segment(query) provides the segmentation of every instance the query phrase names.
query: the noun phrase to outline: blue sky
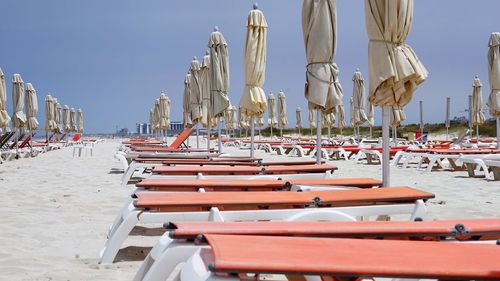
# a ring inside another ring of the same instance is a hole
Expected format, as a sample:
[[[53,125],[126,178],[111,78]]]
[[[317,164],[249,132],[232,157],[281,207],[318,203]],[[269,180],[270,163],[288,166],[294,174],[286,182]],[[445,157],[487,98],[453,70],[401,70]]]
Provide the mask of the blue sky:
[[[208,37],[214,25],[219,26],[229,44],[231,76],[230,98],[233,103],[238,103],[244,85],[243,68],[243,50],[246,16],[254,1],[238,0],[190,0],[176,1],[154,0],[88,0],[84,1],[50,0],[3,0],[0,15],[0,65],[10,82],[13,73],[21,73],[24,81],[33,83],[39,95],[39,104],[43,105],[42,99],[49,91],[64,104],[84,110],[86,132],[112,132],[116,126],[134,128],[136,122],[147,121],[149,109],[162,89],[171,97],[173,120],[181,120],[183,79],[193,56],[202,57],[206,49]],[[491,32],[500,30],[500,0],[416,0],[413,29],[407,41],[415,50],[431,74],[428,79],[418,90],[412,102],[406,107],[407,123],[418,122],[418,100],[424,100],[426,122],[441,122],[444,118],[446,96],[452,97],[452,115],[464,115],[474,75],[479,75],[484,85],[483,97],[485,101],[489,92],[486,59],[488,38]],[[301,0],[260,0],[259,4],[269,22],[267,73],[264,89],[267,93],[282,90],[286,92],[290,124],[295,122],[294,111],[296,106],[306,107],[303,91],[306,64],[301,29]],[[352,91],[351,75],[358,66],[367,79],[367,37],[365,29],[363,0],[337,0],[338,18],[338,48],[336,61],[340,68],[340,79],[345,92],[344,101],[347,104]],[[8,111],[11,111],[10,83],[8,83]],[[43,106],[41,105],[39,118],[43,124]]]

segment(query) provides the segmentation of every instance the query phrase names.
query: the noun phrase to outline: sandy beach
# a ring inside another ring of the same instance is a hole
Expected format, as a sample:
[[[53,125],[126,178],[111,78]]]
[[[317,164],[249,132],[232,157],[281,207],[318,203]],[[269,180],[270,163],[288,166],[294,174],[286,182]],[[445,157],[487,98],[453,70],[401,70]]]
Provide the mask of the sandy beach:
[[[6,280],[131,280],[140,264],[141,260],[158,237],[147,237],[137,236],[127,239],[127,245],[135,245],[121,252],[116,263],[102,265],[98,264],[98,254],[106,238],[107,229],[115,217],[124,200],[129,194],[131,186],[125,189],[119,186],[120,172],[120,164],[112,157],[119,145],[119,140],[107,140],[96,146],[93,157],[72,158],[72,148],[68,147],[40,155],[38,157],[7,162],[0,166],[0,185],[3,191],[2,202],[0,210],[4,215],[0,220],[3,229],[0,233],[0,271]],[[424,173],[412,168],[404,169],[392,168],[392,186],[406,185],[435,193],[436,198],[428,202],[428,220],[437,219],[475,218],[500,216],[500,195],[494,191],[500,186],[499,182],[490,182],[482,178],[469,178],[465,172],[440,172]],[[381,174],[381,165],[356,164],[352,161],[330,161],[340,169],[334,173],[339,177],[370,177],[379,178]],[[269,160],[290,160],[295,158],[273,155],[258,151],[256,156]],[[225,147],[224,151],[236,155],[246,155],[248,151]]]

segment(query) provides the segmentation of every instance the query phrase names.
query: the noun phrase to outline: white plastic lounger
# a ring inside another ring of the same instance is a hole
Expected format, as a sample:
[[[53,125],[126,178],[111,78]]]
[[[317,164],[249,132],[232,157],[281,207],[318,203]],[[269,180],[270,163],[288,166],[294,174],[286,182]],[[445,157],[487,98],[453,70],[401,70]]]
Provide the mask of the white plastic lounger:
[[[425,207],[424,200],[434,198],[433,194],[406,187],[395,187],[393,188],[381,188],[301,192],[222,192],[200,193],[196,192],[180,193],[144,192],[135,194],[138,198],[119,214],[110,228],[107,241],[100,253],[100,263],[108,263],[113,261],[132,229],[138,224],[154,224],[158,226],[169,221],[234,221],[279,220],[299,221],[310,220],[354,220],[359,217],[401,214],[411,214],[412,220],[418,217],[423,218],[425,214]]]

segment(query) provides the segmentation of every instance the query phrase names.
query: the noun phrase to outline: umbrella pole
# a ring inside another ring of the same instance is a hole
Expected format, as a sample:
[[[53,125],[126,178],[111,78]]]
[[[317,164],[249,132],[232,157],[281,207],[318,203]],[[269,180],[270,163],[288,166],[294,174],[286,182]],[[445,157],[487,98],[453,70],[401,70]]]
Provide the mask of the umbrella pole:
[[[221,125],[221,120],[219,116],[218,119],[218,129],[217,127],[218,131],[218,149],[219,153],[222,153],[222,142]]]
[[[370,138],[372,138],[372,126],[370,126],[369,129]]]
[[[251,142],[250,153],[250,157],[253,158],[254,156],[254,126],[255,126],[254,122],[254,118],[252,115],[251,120]]]
[[[330,143],[331,137],[331,128],[332,127],[328,126],[328,143]]]
[[[273,134],[273,127],[271,124],[270,129],[270,137],[272,140]]]
[[[389,143],[390,143],[389,125],[390,121],[390,115],[391,107],[387,106],[383,106],[382,109],[382,166],[382,172],[383,186],[385,187],[390,186],[390,174],[389,165],[390,155],[389,151],[390,147]]]
[[[476,125],[476,133],[477,145],[479,142],[479,125]]]
[[[316,123],[317,132],[316,149],[316,164],[321,164],[321,123],[320,124],[321,116],[322,113],[320,109],[316,110],[317,114]]]
[[[207,150],[210,151],[210,133],[211,129],[210,125],[208,125],[207,130]],[[210,124],[210,121],[209,122]]]
[[[280,136],[283,137],[282,127],[281,129],[280,127]]]
[[[21,129],[18,129],[16,133],[16,158],[19,157],[19,151],[18,153],[19,147],[19,136],[21,133]]]
[[[198,149],[200,148],[199,143],[200,145],[199,140],[199,125],[197,125],[196,130],[196,139],[197,149]]]
[[[496,124],[497,140],[497,148],[500,149],[500,116],[496,118]]]

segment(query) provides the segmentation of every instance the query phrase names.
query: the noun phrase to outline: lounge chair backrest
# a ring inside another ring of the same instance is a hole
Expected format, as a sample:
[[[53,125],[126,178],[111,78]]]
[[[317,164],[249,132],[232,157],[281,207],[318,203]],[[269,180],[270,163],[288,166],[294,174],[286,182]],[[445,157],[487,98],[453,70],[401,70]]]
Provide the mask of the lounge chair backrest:
[[[17,137],[12,144],[11,143],[10,149],[14,149],[15,148],[18,141],[23,140],[26,135],[24,132],[23,134],[19,134],[21,135]]]
[[[178,149],[187,139],[191,134],[193,129],[191,128],[187,129],[186,129],[180,133],[178,137],[169,145],[169,148],[176,149]]]
[[[8,142],[15,134],[15,132],[9,132],[11,133],[7,133],[9,134],[3,138],[0,142],[0,148],[3,148]]]
[[[27,146],[34,135],[35,134],[28,134],[27,136],[19,146],[19,148],[23,148]]]
[[[466,130],[461,131],[458,136],[453,142],[453,144],[461,144],[465,138],[469,133],[469,129],[464,129]]]

